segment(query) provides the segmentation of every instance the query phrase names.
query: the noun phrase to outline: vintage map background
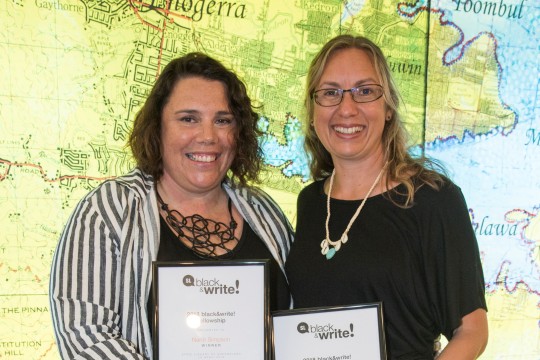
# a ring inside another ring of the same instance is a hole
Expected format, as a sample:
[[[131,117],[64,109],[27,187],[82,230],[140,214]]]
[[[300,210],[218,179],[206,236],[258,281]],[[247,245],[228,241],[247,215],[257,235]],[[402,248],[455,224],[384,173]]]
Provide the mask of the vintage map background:
[[[160,70],[171,58],[194,50],[205,51],[235,69],[248,84],[251,96],[261,105],[261,125],[265,130],[265,184],[294,221],[295,197],[308,180],[307,159],[301,150],[301,103],[306,67],[314,54],[326,40],[338,33],[362,33],[379,43],[388,57],[405,102],[404,112],[414,152],[424,151],[445,163],[467,198],[483,258],[491,332],[490,343],[482,359],[540,359],[540,89],[540,3],[536,0],[438,0],[410,3],[387,0],[344,1],[322,0],[242,0],[232,1],[188,0],[101,1],[81,0],[0,0],[0,241],[0,359],[58,359],[53,336],[47,296],[51,256],[63,226],[78,199],[104,179],[123,173],[133,166],[124,144],[134,115]]]

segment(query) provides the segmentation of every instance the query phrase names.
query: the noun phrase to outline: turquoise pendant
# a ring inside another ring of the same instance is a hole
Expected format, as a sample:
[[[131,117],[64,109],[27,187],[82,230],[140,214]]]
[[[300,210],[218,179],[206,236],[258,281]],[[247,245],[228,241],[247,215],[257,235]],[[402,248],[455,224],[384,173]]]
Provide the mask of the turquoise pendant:
[[[335,248],[331,248],[331,250],[330,248],[326,254],[327,261],[328,260],[329,260],[334,256],[336,252]]]

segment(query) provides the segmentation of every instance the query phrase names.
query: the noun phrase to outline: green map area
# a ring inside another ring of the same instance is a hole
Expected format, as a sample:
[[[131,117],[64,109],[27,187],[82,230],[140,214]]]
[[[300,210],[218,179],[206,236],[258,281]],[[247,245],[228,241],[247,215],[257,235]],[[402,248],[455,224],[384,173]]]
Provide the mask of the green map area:
[[[79,199],[103,180],[128,172],[135,164],[125,146],[133,119],[161,70],[172,58],[197,50],[217,58],[240,75],[260,113],[265,165],[262,178],[265,188],[278,201],[294,224],[296,195],[309,180],[308,161],[302,150],[303,99],[306,71],[313,56],[328,39],[340,33],[363,34],[382,46],[402,95],[403,118],[415,151],[432,151],[434,156],[452,153],[443,150],[470,137],[472,142],[511,133],[518,134],[519,111],[533,119],[540,105],[511,106],[502,96],[503,73],[509,74],[498,53],[503,45],[492,21],[490,30],[467,29],[463,26],[481,16],[452,1],[441,1],[438,8],[427,9],[427,2],[407,3],[388,0],[343,1],[323,0],[255,0],[227,1],[193,0],[151,1],[0,0],[0,64],[0,222],[0,359],[58,359],[48,305],[48,286],[51,257],[64,225]],[[507,202],[501,210],[505,224],[517,224],[514,247],[523,238],[531,244],[523,265],[516,261],[505,267],[505,256],[490,257],[487,229],[481,221],[487,217],[473,194],[469,202],[474,214],[482,253],[486,258],[485,268],[490,315],[492,349],[488,348],[482,359],[538,359],[540,352],[538,267],[540,236],[537,216],[540,200],[537,191],[530,201]],[[523,132],[530,162],[540,147],[539,114]],[[464,161],[460,154],[474,152],[460,147],[454,158],[445,161],[468,164],[473,168],[477,165]],[[526,161],[515,165],[533,173],[537,168]],[[508,286],[511,276],[528,272],[533,280],[523,276]],[[520,45],[525,59],[534,41]],[[529,24],[538,23],[538,15],[523,19]],[[505,21],[518,23],[521,12]],[[498,189],[490,184],[486,190]],[[517,11],[520,2],[513,2]]]

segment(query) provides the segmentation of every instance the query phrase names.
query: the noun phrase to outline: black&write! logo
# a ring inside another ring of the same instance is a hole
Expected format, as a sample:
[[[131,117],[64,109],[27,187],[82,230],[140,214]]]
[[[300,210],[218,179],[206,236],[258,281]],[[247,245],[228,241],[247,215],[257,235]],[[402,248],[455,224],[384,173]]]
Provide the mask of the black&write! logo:
[[[222,284],[220,280],[215,278],[210,279],[200,278],[196,278],[191,275],[185,275],[182,281],[185,286],[190,287],[192,286],[199,287],[199,291],[204,293],[208,295],[230,295],[239,294],[240,292],[239,288],[240,284],[239,280],[235,280],[235,285]]]
[[[339,329],[333,324],[329,323],[325,325],[310,325],[304,322],[300,322],[297,326],[297,331],[302,334],[313,334],[315,338],[322,340],[327,340],[345,338],[354,337],[353,331],[354,327],[353,323],[349,323],[349,329]]]

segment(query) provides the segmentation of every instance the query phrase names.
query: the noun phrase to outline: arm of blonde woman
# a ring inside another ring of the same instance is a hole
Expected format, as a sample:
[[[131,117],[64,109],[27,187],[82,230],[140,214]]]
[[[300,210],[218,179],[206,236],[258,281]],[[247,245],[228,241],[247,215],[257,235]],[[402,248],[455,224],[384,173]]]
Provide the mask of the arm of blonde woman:
[[[488,339],[488,330],[487,315],[485,309],[477,309],[463,317],[460,326],[455,330],[452,338],[442,352],[437,358],[437,360],[469,360],[476,359],[482,354],[486,347]]]

